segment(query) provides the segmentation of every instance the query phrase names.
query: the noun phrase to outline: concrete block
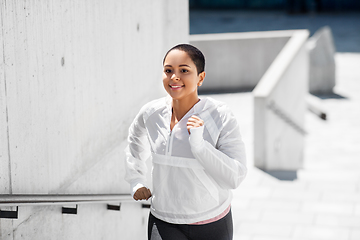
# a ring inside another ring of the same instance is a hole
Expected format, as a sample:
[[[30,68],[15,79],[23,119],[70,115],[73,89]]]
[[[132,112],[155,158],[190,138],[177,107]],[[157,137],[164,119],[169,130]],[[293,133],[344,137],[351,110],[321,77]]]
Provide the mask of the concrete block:
[[[304,126],[304,122],[306,107],[305,97],[306,97],[308,85],[308,55],[305,47],[305,43],[308,37],[308,31],[300,31],[295,32],[261,79],[259,83],[253,91],[254,97],[254,160],[255,166],[266,171],[295,171],[302,167],[303,161],[304,137],[306,133]]]
[[[307,42],[307,47],[309,51],[310,62],[309,77],[309,91],[312,93],[331,93],[335,85],[336,81],[336,68],[334,56],[336,51],[334,41],[332,35],[331,30],[327,25],[317,31]]]

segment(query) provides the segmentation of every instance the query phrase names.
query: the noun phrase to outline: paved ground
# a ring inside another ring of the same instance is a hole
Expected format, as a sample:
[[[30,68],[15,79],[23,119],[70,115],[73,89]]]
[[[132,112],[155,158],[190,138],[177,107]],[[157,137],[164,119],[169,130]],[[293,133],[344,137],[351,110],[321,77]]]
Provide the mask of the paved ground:
[[[360,240],[360,234],[360,69],[360,29],[355,33],[348,32],[343,42],[337,42],[337,49],[349,49],[349,53],[336,53],[337,75],[337,84],[334,91],[337,95],[319,97],[321,105],[328,115],[328,121],[323,121],[309,111],[306,115],[306,127],[307,131],[304,168],[298,171],[298,178],[293,181],[281,181],[253,167],[252,157],[253,145],[253,102],[251,93],[240,93],[209,95],[215,98],[228,103],[238,118],[241,126],[243,136],[247,149],[249,172],[248,176],[240,188],[234,191],[233,209],[235,233],[234,240],[333,240]],[[203,16],[207,14],[207,20],[197,22],[192,11],[191,18],[191,30],[194,34],[200,28],[203,34],[207,26],[211,25],[219,28],[221,24],[215,22],[219,15],[212,13],[202,12]],[[247,21],[244,27],[247,31],[258,30],[256,27],[266,23],[270,26],[275,26],[274,22],[267,22],[260,18],[251,17],[253,30]],[[343,26],[347,31],[359,29],[360,23],[355,26]],[[287,29],[285,20],[276,29]],[[353,23],[360,20],[359,16],[354,16]],[[224,29],[230,28],[225,21],[222,25],[225,25]],[[230,22],[238,22],[241,26],[239,18]],[[211,14],[213,18],[215,23],[211,24]],[[279,18],[291,18],[288,16],[279,16]],[[222,32],[214,28],[212,32]],[[344,15],[345,23],[348,17]]]

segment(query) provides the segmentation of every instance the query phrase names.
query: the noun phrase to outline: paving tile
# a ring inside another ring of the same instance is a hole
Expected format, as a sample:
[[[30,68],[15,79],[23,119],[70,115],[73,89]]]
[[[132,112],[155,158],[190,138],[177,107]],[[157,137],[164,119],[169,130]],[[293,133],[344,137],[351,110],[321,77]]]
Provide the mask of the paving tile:
[[[261,186],[265,186],[272,187],[272,188],[286,191],[292,190],[295,191],[307,191],[308,189],[308,183],[304,181],[294,180],[296,181],[281,181],[277,179],[275,180],[277,181],[267,182],[263,182]]]
[[[250,208],[255,209],[269,210],[284,211],[299,211],[301,208],[301,201],[278,200],[256,200],[258,199],[254,200],[250,203]]]
[[[289,238],[287,237],[283,237],[275,236],[277,237],[271,236],[255,236],[251,239],[254,240],[289,240]]]
[[[324,192],[329,191],[336,192],[340,194],[344,194],[348,193],[352,194],[357,192],[357,183],[355,182],[351,182],[343,183],[324,181],[325,182],[320,181],[310,182],[309,180],[309,185],[308,189],[311,191],[320,191]]]
[[[237,222],[242,222],[246,221],[251,222],[260,221],[261,215],[262,215],[262,211],[258,209],[245,210],[234,208],[232,208],[232,213],[234,220],[232,221]]]
[[[321,240],[348,240],[350,236],[350,230],[345,228],[326,227],[308,226],[298,226],[300,227],[296,227],[294,235],[295,240],[296,239],[302,239]]]
[[[233,240],[251,240],[253,239],[251,235],[248,235],[235,232],[235,229],[234,232]]]
[[[270,199],[274,199],[293,200],[302,200],[313,201],[320,200],[322,195],[323,194],[318,191],[302,191],[290,189],[278,188],[279,189],[275,189],[271,195]]]
[[[350,236],[350,240],[359,240],[360,238],[360,229],[353,229],[355,230],[351,230]]]
[[[338,227],[336,226],[343,227],[347,227],[352,228],[352,227],[356,228],[357,226],[360,230],[360,216],[346,216],[336,215],[324,214],[320,214],[316,216],[315,224],[317,225],[330,226]]]
[[[352,169],[347,169],[347,171],[342,171],[344,170],[336,168],[331,170],[321,172],[317,171],[299,171],[298,174],[298,178],[303,181],[331,181],[335,181],[338,183],[348,183],[348,182],[352,183],[356,182],[360,180],[360,175],[358,171],[350,170]]]
[[[360,216],[360,203],[359,203],[355,205],[354,213],[356,216]]]
[[[314,202],[304,202],[301,210],[302,212],[315,213],[328,213],[333,214],[346,215],[351,216],[353,213],[354,209],[354,205],[353,204],[349,204],[343,203],[345,204],[338,203],[334,203]]]
[[[291,237],[292,234],[294,230],[294,226],[288,226],[280,224],[276,224],[258,223],[243,223],[237,228],[237,232],[240,232],[244,234],[251,235],[267,236],[280,237]]]
[[[309,225],[314,223],[315,221],[315,214],[309,213],[289,212],[269,211],[264,211],[262,215],[261,220],[262,222],[271,223],[282,223],[286,225],[292,224],[293,225],[304,224],[308,224]]]
[[[325,201],[342,202],[342,203],[346,202],[355,203],[359,203],[360,201],[360,192],[358,191],[351,193],[345,193],[339,194],[335,192],[327,192],[323,193],[321,197],[321,201]]]

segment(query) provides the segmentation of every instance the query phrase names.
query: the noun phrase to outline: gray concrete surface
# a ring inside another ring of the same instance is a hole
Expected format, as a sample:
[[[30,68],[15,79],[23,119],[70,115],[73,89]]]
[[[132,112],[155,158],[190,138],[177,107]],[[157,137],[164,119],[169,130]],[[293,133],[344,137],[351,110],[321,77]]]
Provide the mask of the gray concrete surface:
[[[2,194],[96,194],[129,193],[129,184],[125,181],[124,152],[129,126],[143,104],[166,94],[161,84],[162,68],[161,64],[165,51],[179,42],[188,42],[188,0],[154,1],[125,1],[111,0],[106,2],[92,1],[73,2],[69,1],[0,1],[0,199]],[[77,215],[62,215],[61,206],[19,206],[18,219],[0,219],[0,240],[25,240],[121,239],[146,239],[146,222],[143,218],[144,211],[138,202],[123,204],[121,211],[108,211],[105,204],[79,205]]]
[[[336,83],[335,78],[336,77],[335,70],[335,46],[332,35],[330,27],[326,26],[320,29],[308,40],[307,44],[307,48],[309,52],[310,65],[309,72],[309,93],[331,93]]]
[[[330,240],[334,239],[351,240],[360,240],[360,234],[360,94],[360,31],[355,32],[359,27],[360,16],[356,15],[344,15],[338,14],[333,16],[329,15],[323,16],[332,23],[338,53],[335,57],[336,65],[336,84],[333,94],[320,96],[318,100],[321,107],[328,115],[327,121],[322,120],[309,111],[306,115],[306,121],[305,125],[307,132],[304,156],[304,168],[297,172],[297,179],[293,181],[281,181],[253,166],[253,97],[251,92],[207,95],[217,99],[227,102],[236,115],[241,126],[241,130],[247,149],[249,172],[247,178],[240,187],[234,191],[234,199],[232,205],[234,220],[234,240]],[[324,19],[320,19],[311,26],[306,25],[313,20],[300,16],[291,17],[283,15],[277,16],[269,14],[264,17],[248,13],[236,20],[227,19],[226,15],[213,15],[214,22],[201,16],[212,15],[202,11],[200,17],[191,11],[190,28],[192,33],[205,33],[212,26],[211,32],[226,32],[233,29],[230,25],[237,22],[242,31],[267,30],[259,28],[278,28],[269,30],[290,29],[299,20],[297,24],[309,29],[313,32],[317,30],[317,26],[321,27]],[[241,18],[252,19],[241,24]],[[216,23],[219,19],[223,19],[221,24]],[[274,22],[266,19],[270,18],[275,18]]]

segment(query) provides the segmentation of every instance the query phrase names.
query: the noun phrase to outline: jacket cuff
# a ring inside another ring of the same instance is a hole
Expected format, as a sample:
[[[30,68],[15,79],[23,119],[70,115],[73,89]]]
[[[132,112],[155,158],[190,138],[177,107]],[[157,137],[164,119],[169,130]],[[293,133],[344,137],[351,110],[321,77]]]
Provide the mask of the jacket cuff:
[[[200,126],[202,127],[192,128],[190,129],[190,133],[191,133],[189,138],[190,146],[191,146],[191,150],[196,152],[201,150],[204,146],[204,137],[203,139],[204,126]]]

